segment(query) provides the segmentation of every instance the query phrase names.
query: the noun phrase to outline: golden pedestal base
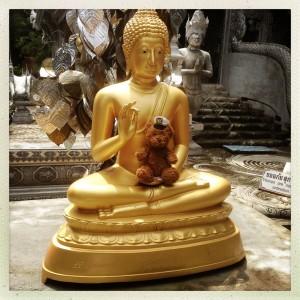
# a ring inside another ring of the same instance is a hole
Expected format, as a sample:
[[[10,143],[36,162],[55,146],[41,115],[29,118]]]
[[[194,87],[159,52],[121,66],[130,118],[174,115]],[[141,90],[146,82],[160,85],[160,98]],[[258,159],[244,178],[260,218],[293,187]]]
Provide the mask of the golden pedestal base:
[[[66,224],[62,226],[52,240],[43,264],[42,277],[43,284],[48,279],[67,282],[90,283],[121,282],[156,279],[196,273],[224,267],[238,262],[245,256],[239,232],[232,222],[228,217],[232,209],[230,204],[224,203],[213,208],[186,213],[155,216],[146,216],[139,218],[99,219],[97,215],[92,213],[80,212],[71,205],[65,210]]]

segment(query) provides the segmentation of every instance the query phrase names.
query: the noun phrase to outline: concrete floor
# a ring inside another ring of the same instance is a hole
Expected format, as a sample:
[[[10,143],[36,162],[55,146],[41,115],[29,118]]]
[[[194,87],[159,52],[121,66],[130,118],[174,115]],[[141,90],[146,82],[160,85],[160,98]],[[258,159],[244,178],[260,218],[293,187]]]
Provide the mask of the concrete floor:
[[[142,282],[107,284],[78,284],[64,283],[48,280],[45,286],[41,281],[41,274],[42,262],[51,239],[60,226],[64,223],[63,212],[65,208],[69,203],[66,198],[18,201],[10,201],[9,206],[9,290],[19,295],[23,295],[21,291],[153,291],[291,291],[291,232],[281,225],[238,199],[237,195],[233,191],[226,201],[233,205],[232,219],[240,230],[243,243],[247,258],[232,266],[217,270],[193,275],[175,278]],[[10,143],[14,142],[15,147],[21,147],[26,143],[32,147],[38,147],[35,143],[43,142],[43,140],[26,132],[29,138],[19,135],[11,138]],[[78,143],[87,143],[84,139],[80,138]],[[238,186],[238,181],[233,181],[234,186]],[[12,131],[17,128],[12,127]]]

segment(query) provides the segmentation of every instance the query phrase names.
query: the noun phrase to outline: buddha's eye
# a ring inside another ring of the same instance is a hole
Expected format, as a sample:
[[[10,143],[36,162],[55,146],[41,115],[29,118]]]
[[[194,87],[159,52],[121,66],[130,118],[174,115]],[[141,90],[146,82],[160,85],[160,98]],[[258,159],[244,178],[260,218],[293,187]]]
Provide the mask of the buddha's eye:
[[[162,49],[157,49],[156,52],[158,55],[162,54]]]

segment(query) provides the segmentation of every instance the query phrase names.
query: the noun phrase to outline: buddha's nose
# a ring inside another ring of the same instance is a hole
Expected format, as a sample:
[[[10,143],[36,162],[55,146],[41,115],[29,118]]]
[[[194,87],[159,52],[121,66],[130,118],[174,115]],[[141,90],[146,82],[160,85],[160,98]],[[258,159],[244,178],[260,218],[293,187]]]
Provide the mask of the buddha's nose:
[[[149,65],[155,65],[156,64],[155,51],[153,50],[150,51],[149,60]]]

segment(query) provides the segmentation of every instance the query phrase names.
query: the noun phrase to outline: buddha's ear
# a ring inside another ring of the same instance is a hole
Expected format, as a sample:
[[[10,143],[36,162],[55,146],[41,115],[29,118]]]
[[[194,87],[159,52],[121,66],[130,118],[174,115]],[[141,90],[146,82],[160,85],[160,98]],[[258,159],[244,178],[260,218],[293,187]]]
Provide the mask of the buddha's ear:
[[[124,57],[125,57],[126,69],[125,74],[126,72],[126,76],[129,76],[131,71],[130,65],[128,64],[130,64],[129,61],[130,61],[128,57],[126,57],[128,56],[124,54],[126,53],[124,50],[124,43],[122,46]]]
[[[131,72],[130,67],[129,69],[127,62],[126,65],[126,69],[125,73],[127,77],[129,76]]]
[[[126,53],[125,49],[124,44],[122,44],[122,48],[125,59],[127,62],[127,58],[125,54]]]

